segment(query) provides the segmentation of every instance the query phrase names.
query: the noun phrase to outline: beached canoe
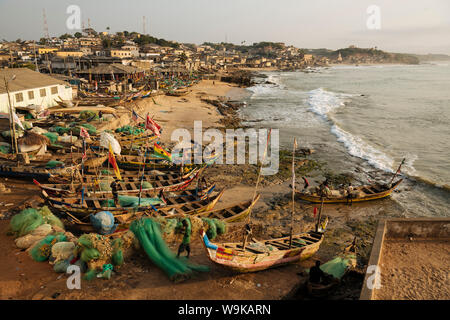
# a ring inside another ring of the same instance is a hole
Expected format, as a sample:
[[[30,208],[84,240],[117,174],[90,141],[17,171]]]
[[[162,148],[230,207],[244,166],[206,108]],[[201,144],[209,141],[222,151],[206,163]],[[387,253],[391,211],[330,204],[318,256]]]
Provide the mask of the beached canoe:
[[[171,174],[151,176],[144,176],[142,180],[142,190],[140,177],[136,175],[132,176],[122,176],[122,180],[117,183],[118,194],[132,194],[164,191],[162,192],[184,190],[201,174],[201,170],[192,170],[189,175],[179,175]],[[110,184],[116,178],[112,176],[102,176],[98,177],[94,176],[90,181],[84,177],[84,182],[41,184],[35,179],[32,180],[41,190],[45,190],[48,195],[55,196],[69,196],[80,195],[84,187],[84,193],[88,196],[94,194],[94,195],[111,194]]]
[[[232,243],[214,243],[210,242],[205,232],[202,230],[202,242],[206,251],[208,258],[213,262],[236,272],[242,273],[255,272],[296,262],[307,259],[317,252],[323,240],[324,236],[323,232],[318,232],[312,231],[292,236],[292,246],[289,247],[290,236],[276,239],[256,241],[248,243],[244,250],[242,242]]]
[[[205,206],[193,208],[190,204],[185,206],[168,209],[166,208],[162,208],[157,211],[148,211],[135,213],[128,213],[119,215],[115,215],[116,220],[122,227],[127,225],[134,220],[140,218],[145,215],[151,217],[161,217],[169,219],[180,218],[188,216],[191,217],[195,217],[217,219],[227,223],[227,229],[243,226],[241,222],[247,217],[260,196],[258,195],[253,201],[251,200],[236,204],[220,209],[213,209],[220,198],[224,191],[222,191],[220,195],[216,197],[209,203]],[[77,221],[71,218],[71,223],[84,232],[94,232],[92,225],[88,222]]]
[[[392,192],[396,189],[403,179],[401,179],[391,185],[390,187],[377,184],[354,187],[352,202],[360,202],[373,200],[380,199],[390,196]],[[331,194],[323,198],[324,203],[344,203],[348,201],[347,196],[343,194],[336,190],[333,190]],[[321,203],[321,197],[316,193],[311,194],[297,191],[296,196],[302,200],[315,203]]]
[[[64,212],[68,212],[80,220],[92,214],[102,211],[109,211],[115,214],[120,214],[128,212],[133,212],[149,210],[158,210],[161,208],[172,208],[181,207],[185,205],[194,203],[202,205],[206,205],[215,196],[211,194],[216,186],[211,186],[202,191],[195,189],[190,189],[177,192],[174,192],[175,196],[168,196],[164,195],[161,197],[157,196],[153,193],[146,192],[141,194],[140,206],[138,196],[118,195],[120,203],[125,206],[116,207],[113,201],[112,194],[97,196],[84,197],[78,196],[74,197],[64,196],[65,197],[58,196],[54,197],[47,194],[46,191],[42,190],[42,196],[47,203],[55,210]]]
[[[79,162],[74,163],[66,158],[55,157],[51,160],[37,161],[31,161],[30,164],[20,164],[18,165],[16,161],[8,160],[0,160],[0,176],[19,179],[38,179],[43,181],[47,181],[51,177],[55,175],[58,176],[72,176],[77,170],[81,170],[81,163]]]

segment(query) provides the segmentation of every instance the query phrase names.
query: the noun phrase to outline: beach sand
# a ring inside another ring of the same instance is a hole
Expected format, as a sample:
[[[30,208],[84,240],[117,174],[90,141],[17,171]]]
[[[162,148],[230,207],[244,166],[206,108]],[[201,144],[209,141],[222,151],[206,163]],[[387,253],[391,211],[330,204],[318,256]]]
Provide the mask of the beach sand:
[[[314,258],[300,263],[251,274],[235,274],[209,261],[199,240],[195,238],[192,244],[192,261],[210,267],[210,273],[199,274],[184,283],[173,284],[161,270],[151,263],[145,255],[132,256],[109,281],[97,280],[90,282],[82,281],[82,290],[69,290],[66,286],[66,276],[55,273],[50,264],[35,262],[24,252],[15,247],[13,237],[7,235],[9,220],[0,221],[0,248],[5,257],[2,261],[0,269],[0,299],[265,299],[280,299],[292,294],[306,278],[296,274],[312,266],[316,258],[326,262],[350,243],[356,233],[361,239],[361,254],[368,257],[375,228],[375,221],[364,222],[348,215],[352,209],[344,205],[326,206],[324,214],[330,217],[330,228],[320,249]],[[184,97],[160,96],[128,103],[117,123],[126,123],[133,107],[144,118],[148,111],[163,128],[162,142],[170,146],[172,131],[179,128],[187,129],[192,133],[195,120],[202,120],[204,130],[208,128],[224,128],[222,123],[223,117],[214,106],[202,101],[202,98],[215,99],[226,96],[232,99],[238,99],[248,93],[237,85],[216,81],[203,81],[190,88],[191,92]],[[283,178],[275,177],[262,178],[258,191],[262,197],[252,211],[252,221],[255,225],[253,237],[260,239],[289,235],[292,208],[290,182],[290,173]],[[245,165],[215,165],[207,169],[205,175],[208,182],[216,184],[216,190],[227,189],[216,209],[252,199],[253,198],[258,168],[254,165]],[[315,222],[312,205],[295,201],[294,233],[305,231],[313,227]],[[27,188],[34,189],[21,194],[21,201],[39,201],[37,189],[31,182]],[[350,299],[357,299],[362,280],[350,289]],[[4,183],[8,188],[14,187],[16,182],[0,178],[0,183]],[[0,196],[0,202],[7,202],[12,197],[6,194]],[[177,243],[172,248],[176,250]]]
[[[450,259],[450,242],[446,240],[385,240],[380,264],[381,266],[381,288],[375,291],[375,300],[446,300],[450,299],[450,282],[448,266]]]

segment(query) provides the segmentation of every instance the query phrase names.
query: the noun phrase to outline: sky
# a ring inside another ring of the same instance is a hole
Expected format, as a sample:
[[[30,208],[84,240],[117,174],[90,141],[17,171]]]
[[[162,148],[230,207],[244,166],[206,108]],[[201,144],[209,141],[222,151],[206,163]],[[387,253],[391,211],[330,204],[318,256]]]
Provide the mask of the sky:
[[[450,0],[274,0],[94,0],[0,0],[0,40],[33,39],[37,40],[44,36],[43,9],[45,9],[50,36],[58,36],[65,33],[74,33],[80,30],[71,30],[66,27],[66,20],[70,17],[66,12],[70,4],[79,6],[81,14],[80,20],[88,27],[88,18],[92,27],[97,31],[104,31],[110,26],[110,32],[127,31],[143,32],[143,17],[145,16],[146,32],[156,37],[186,43],[221,42],[244,43],[249,44],[262,41],[282,42],[302,48],[322,48],[337,49],[354,45],[365,48],[372,47],[387,51],[424,54],[429,53],[437,53],[450,54]],[[367,11],[372,4],[379,8],[379,29],[368,29],[367,20],[372,21],[377,16],[374,11]]]

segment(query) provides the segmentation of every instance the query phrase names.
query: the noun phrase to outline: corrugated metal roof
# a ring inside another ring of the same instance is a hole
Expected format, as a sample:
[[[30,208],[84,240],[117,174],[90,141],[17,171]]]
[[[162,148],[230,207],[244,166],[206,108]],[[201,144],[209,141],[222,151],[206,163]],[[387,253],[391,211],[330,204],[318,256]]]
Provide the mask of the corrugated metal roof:
[[[9,91],[13,92],[25,90],[59,84],[66,85],[65,82],[54,78],[48,75],[33,71],[27,68],[9,68],[5,69],[0,69],[0,94],[6,93],[6,89],[4,80],[5,76],[8,83]],[[15,80],[10,80],[14,74],[16,76]]]

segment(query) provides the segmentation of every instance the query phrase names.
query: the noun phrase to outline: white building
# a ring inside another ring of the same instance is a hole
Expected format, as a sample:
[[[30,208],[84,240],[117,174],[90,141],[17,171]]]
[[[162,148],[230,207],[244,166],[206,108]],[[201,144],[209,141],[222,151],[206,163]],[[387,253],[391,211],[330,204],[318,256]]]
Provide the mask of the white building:
[[[33,71],[27,68],[9,68],[0,70],[0,112],[9,112],[8,96],[5,85],[5,78],[8,84],[11,102],[13,107],[19,106],[38,105],[46,108],[57,105],[55,100],[72,100],[72,88],[68,83],[54,78],[50,76]],[[14,80],[11,79],[15,76]]]

